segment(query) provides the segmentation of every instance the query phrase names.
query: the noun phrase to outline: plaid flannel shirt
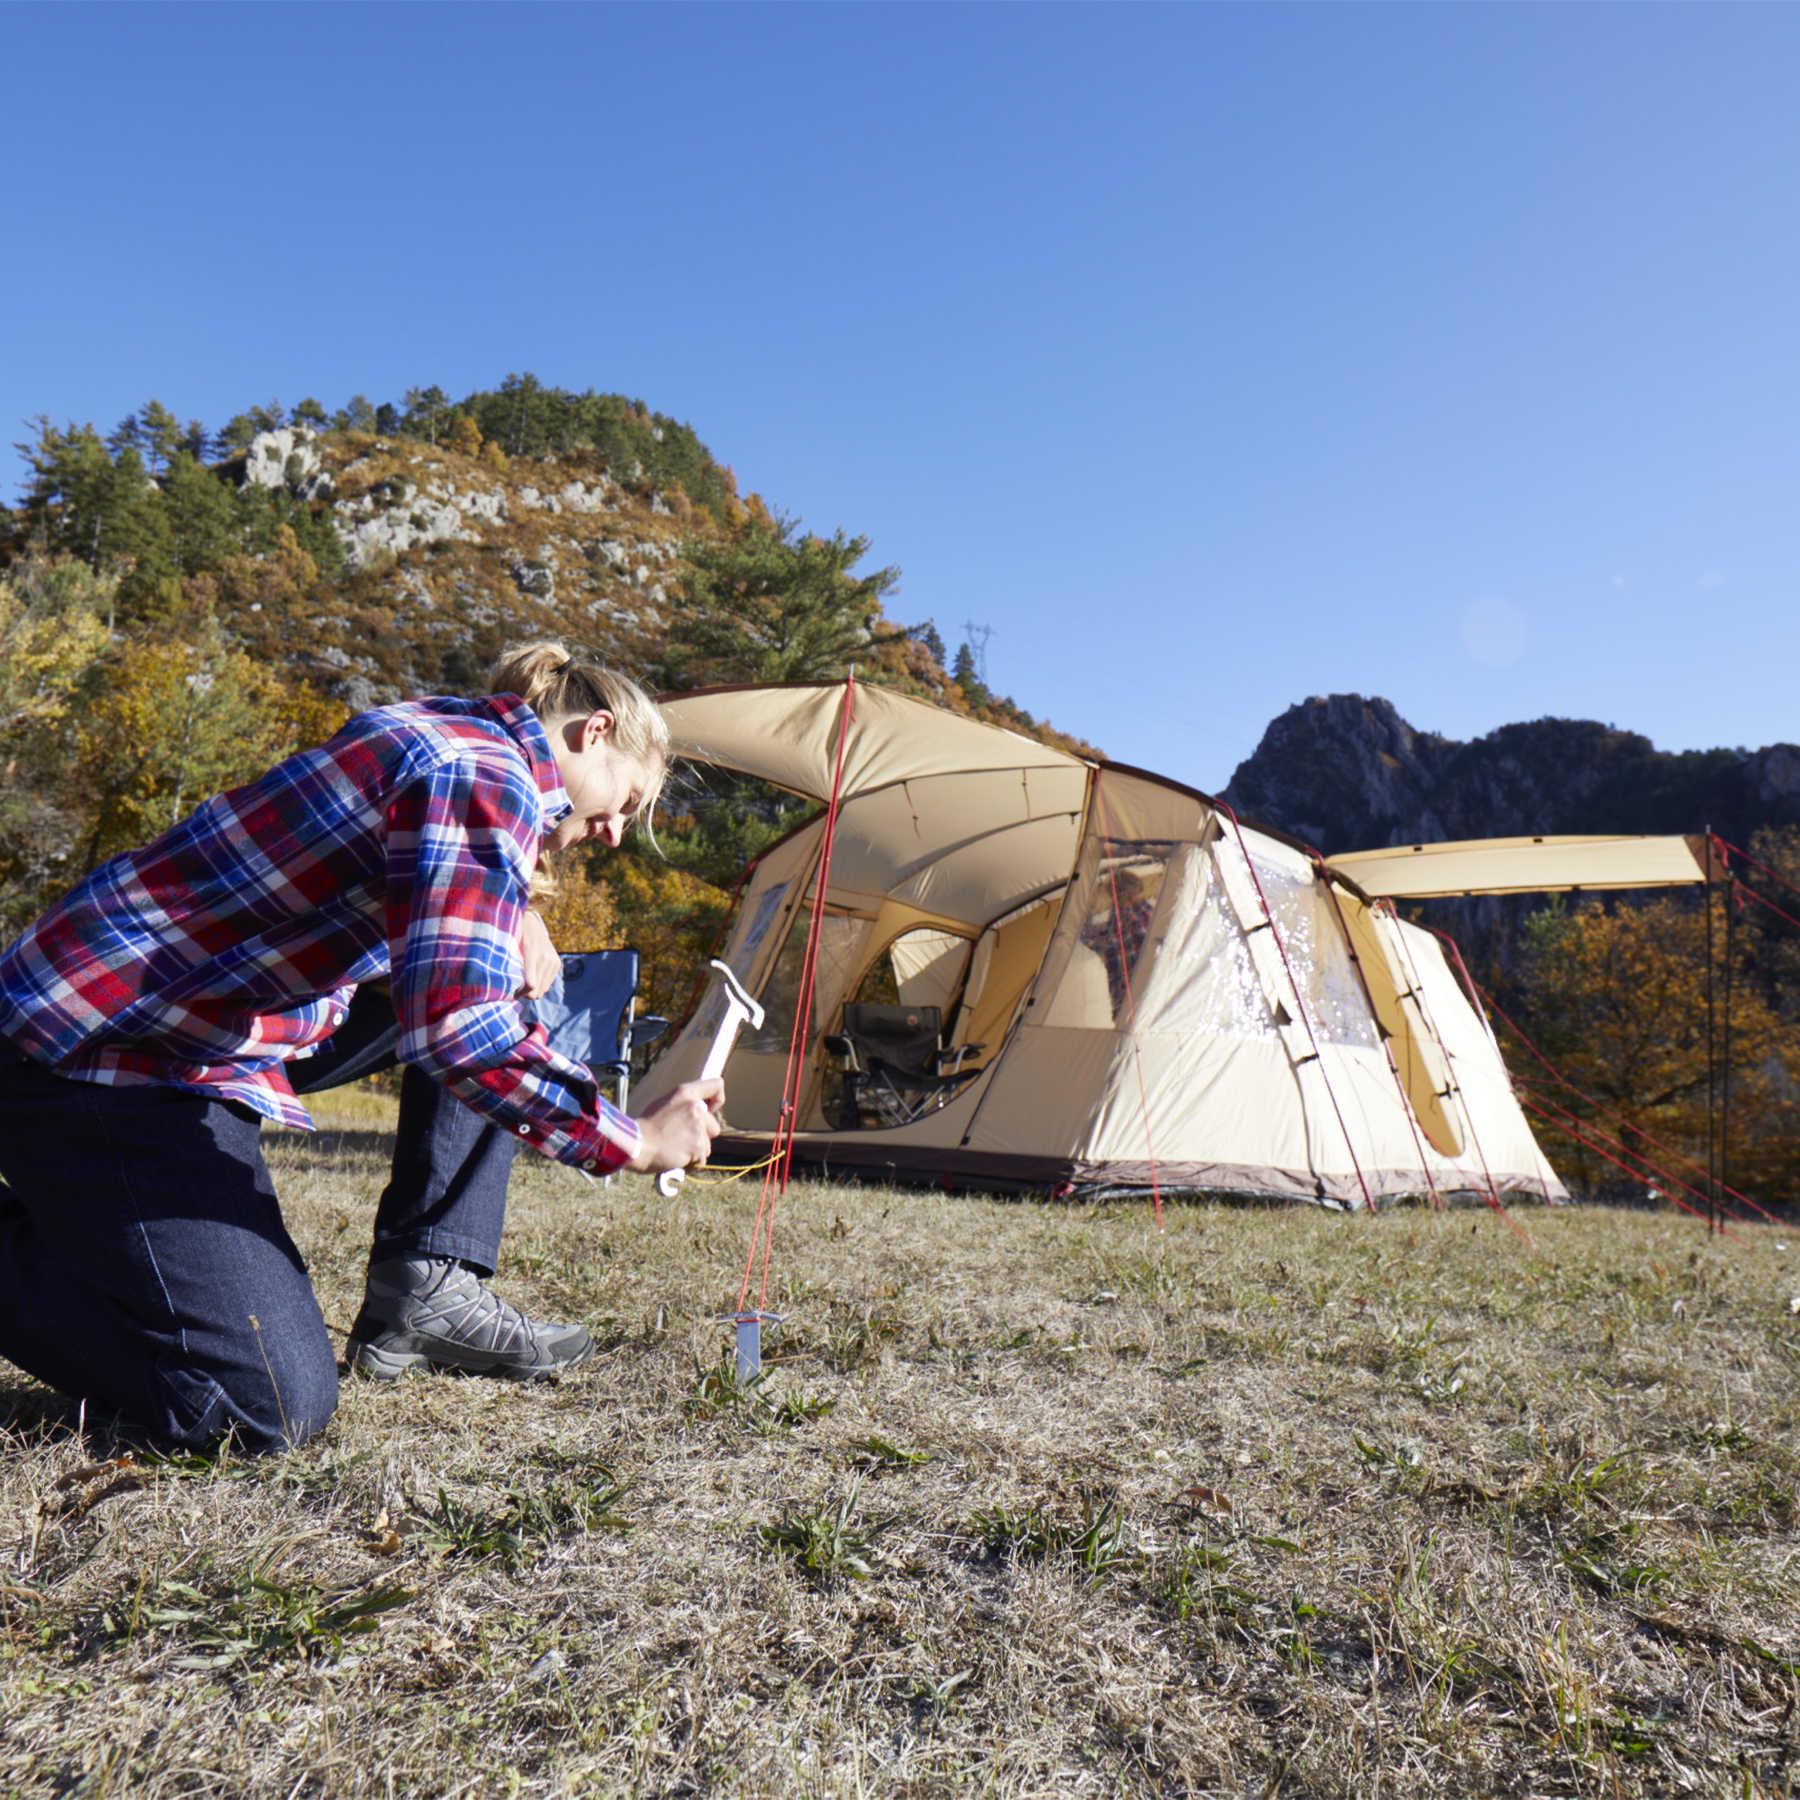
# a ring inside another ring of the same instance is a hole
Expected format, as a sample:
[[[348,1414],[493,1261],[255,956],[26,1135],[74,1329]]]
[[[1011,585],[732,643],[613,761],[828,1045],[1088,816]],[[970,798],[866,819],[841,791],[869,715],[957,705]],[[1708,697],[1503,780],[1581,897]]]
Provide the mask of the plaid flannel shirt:
[[[318,1048],[342,1022],[356,983],[389,975],[401,1032],[398,1055],[550,1157],[601,1172],[623,1166],[641,1146],[636,1124],[600,1096],[590,1070],[553,1052],[516,997],[524,982],[520,934],[542,837],[572,810],[541,723],[521,698],[507,695],[477,700],[433,698],[375,709],[349,721],[326,745],[290,757],[256,781],[212,799],[150,845],[105,862],[0,953],[0,1037],[59,1074],[104,1084],[167,1084],[242,1103],[273,1120],[310,1130],[312,1121],[286,1079],[285,1064]]]

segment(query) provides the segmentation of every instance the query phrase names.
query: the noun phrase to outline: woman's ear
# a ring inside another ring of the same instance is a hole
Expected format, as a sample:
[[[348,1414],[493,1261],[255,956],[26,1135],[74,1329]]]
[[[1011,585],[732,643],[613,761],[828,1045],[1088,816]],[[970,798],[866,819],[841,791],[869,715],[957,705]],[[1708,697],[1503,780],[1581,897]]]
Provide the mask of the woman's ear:
[[[616,719],[613,713],[603,708],[590,714],[584,723],[583,732],[583,747],[590,747],[599,741],[611,745],[616,729]]]

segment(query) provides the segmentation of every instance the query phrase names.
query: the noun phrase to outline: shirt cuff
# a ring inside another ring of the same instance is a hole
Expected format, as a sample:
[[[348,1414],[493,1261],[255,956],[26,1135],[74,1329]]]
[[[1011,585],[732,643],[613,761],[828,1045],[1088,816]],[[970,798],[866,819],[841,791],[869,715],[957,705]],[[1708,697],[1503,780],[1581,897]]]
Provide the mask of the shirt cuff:
[[[596,1122],[599,1142],[592,1166],[595,1173],[609,1173],[626,1166],[636,1158],[642,1149],[642,1134],[636,1120],[600,1100]]]

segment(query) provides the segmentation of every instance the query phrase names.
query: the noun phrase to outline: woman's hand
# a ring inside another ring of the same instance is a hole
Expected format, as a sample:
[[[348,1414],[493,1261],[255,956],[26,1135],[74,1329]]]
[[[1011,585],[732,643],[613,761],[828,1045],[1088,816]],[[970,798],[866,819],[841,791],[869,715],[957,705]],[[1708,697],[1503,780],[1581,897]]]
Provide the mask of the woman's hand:
[[[713,1140],[721,1133],[724,1085],[719,1077],[682,1083],[636,1118],[642,1137],[640,1153],[628,1166],[636,1172],[655,1173],[704,1164],[708,1159]]]
[[[520,940],[520,947],[525,979],[521,994],[529,998],[538,998],[547,993],[561,974],[561,959],[550,938],[547,926],[539,913],[528,910],[524,915]]]

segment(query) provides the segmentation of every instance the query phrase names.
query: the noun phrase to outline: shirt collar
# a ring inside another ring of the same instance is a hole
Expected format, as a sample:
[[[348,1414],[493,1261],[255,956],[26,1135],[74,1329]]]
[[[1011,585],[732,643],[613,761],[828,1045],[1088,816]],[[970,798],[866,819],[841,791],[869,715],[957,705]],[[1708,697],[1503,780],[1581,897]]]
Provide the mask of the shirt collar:
[[[522,749],[543,799],[543,835],[547,834],[571,814],[574,809],[563,783],[543,725],[531,707],[519,695],[501,694],[489,697],[488,703],[501,723]]]

